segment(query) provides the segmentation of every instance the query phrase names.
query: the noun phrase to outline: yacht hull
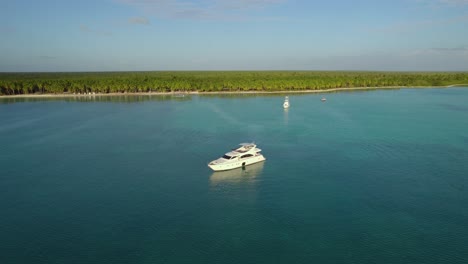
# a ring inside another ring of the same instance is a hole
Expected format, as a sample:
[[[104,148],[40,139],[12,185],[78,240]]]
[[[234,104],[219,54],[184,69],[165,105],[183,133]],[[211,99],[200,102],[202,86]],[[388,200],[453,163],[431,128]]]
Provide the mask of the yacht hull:
[[[258,155],[256,156],[243,159],[239,159],[216,164],[208,164],[208,168],[209,167],[214,171],[223,171],[230,170],[246,166],[260,162],[266,160],[264,156],[262,155]]]

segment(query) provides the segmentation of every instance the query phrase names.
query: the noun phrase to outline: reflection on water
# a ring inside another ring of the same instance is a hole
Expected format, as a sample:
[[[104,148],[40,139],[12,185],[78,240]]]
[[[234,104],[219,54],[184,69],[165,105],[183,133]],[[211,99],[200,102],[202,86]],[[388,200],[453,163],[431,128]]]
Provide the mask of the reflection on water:
[[[100,102],[123,103],[132,103],[150,101],[165,101],[169,100],[180,101],[191,101],[193,95],[185,92],[174,92],[165,94],[151,93],[131,94],[133,93],[110,94],[78,94],[74,95],[70,94],[56,95],[46,94],[35,97],[28,97],[0,96],[0,104],[18,103],[27,102],[59,101],[72,102]],[[287,92],[257,93],[253,91],[250,93],[227,92],[223,93],[207,94],[201,93],[197,95],[209,98],[222,98],[226,99],[259,97],[263,98],[268,97],[283,97],[291,93],[291,91]],[[361,88],[359,89],[354,89],[335,91],[324,90],[316,91],[320,93],[359,93],[372,91],[374,92],[380,90],[377,88]],[[295,91],[294,95],[301,95],[310,94],[309,92],[303,91]],[[401,88],[384,88],[387,90],[391,89],[398,90]]]
[[[120,95],[112,94],[113,95],[106,94],[84,95],[53,96],[35,97],[0,97],[0,104],[18,103],[27,102],[59,101],[72,102],[99,102],[122,103],[136,103],[148,101],[166,101],[170,100],[177,101],[189,101],[192,99],[192,95],[188,94],[183,94],[178,93],[174,94],[144,94],[140,95],[134,94],[124,94]]]
[[[288,123],[288,114],[289,108],[284,108],[284,124],[287,125]]]
[[[444,103],[442,104],[440,104],[438,105],[445,109],[451,111],[464,112],[468,112],[468,106],[454,104]]]
[[[201,93],[198,95],[208,98],[227,98],[231,99],[246,98],[251,98],[258,97],[262,98],[269,97],[281,97],[283,98],[289,93],[285,92],[277,92],[265,93],[247,92],[241,93],[243,92],[222,92],[220,93],[212,93],[214,94],[206,93]]]
[[[247,166],[244,168],[239,168],[231,170],[215,172],[211,175],[210,180],[210,184],[215,185],[221,183],[232,183],[251,182],[255,181],[256,178],[261,175],[264,165],[265,161]]]

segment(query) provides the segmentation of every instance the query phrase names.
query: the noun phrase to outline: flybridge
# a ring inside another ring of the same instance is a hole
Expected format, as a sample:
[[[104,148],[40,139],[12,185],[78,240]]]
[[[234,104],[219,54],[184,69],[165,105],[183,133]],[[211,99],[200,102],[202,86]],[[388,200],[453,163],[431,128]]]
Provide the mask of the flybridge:
[[[241,143],[239,144],[241,147],[234,149],[233,150],[233,151],[241,153],[249,151],[251,149],[256,147],[257,146],[253,143]]]

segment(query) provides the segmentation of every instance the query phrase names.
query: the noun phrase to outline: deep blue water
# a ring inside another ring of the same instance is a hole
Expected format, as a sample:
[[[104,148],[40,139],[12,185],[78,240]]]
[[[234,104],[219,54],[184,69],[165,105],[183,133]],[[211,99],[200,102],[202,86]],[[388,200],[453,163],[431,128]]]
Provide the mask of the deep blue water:
[[[379,263],[468,263],[468,88],[408,89],[295,95],[289,93],[291,108],[286,112],[282,107],[284,95],[187,96],[182,98],[167,96],[88,97],[57,99],[0,99],[0,264],[33,263]],[[263,163],[233,171],[214,173],[205,164],[242,142],[255,141],[268,159]],[[324,103],[319,100],[324,94],[328,100]]]

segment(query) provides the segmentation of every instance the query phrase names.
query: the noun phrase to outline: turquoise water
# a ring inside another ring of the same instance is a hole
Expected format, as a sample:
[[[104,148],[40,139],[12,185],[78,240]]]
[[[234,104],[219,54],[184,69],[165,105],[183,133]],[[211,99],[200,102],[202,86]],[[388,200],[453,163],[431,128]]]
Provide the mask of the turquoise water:
[[[289,95],[291,107],[287,112],[282,109],[283,95],[187,96],[182,98],[167,96],[90,97],[58,99],[0,99],[0,263],[345,263],[468,263],[468,88],[388,90],[324,94],[328,100],[322,104],[320,94]],[[205,164],[244,141],[255,141],[268,159],[263,163],[232,171],[213,173]]]

